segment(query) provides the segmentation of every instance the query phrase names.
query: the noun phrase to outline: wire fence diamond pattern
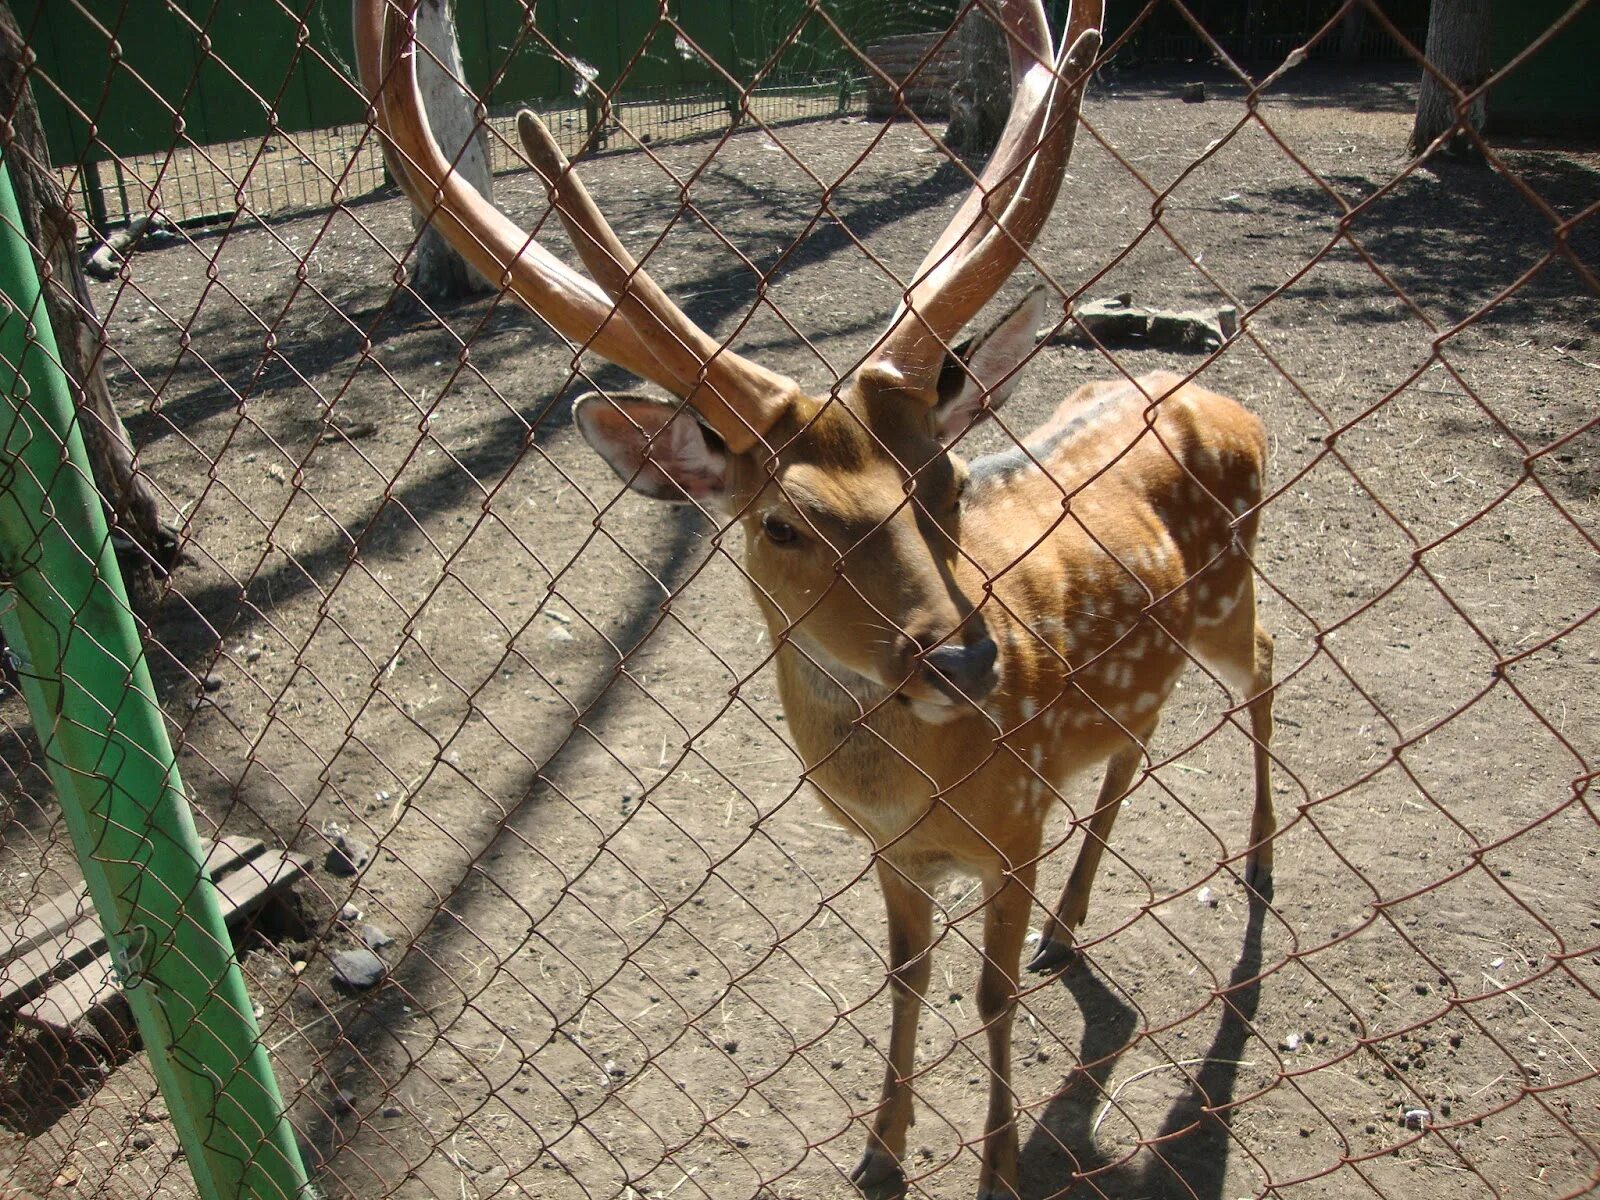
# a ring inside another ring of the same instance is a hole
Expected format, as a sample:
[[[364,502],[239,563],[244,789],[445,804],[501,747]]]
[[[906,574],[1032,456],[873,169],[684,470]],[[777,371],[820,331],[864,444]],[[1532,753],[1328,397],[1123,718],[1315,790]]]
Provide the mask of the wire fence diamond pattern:
[[[1234,679],[1184,652],[1160,721],[1097,801],[1098,769],[1054,729],[1061,772],[1028,793],[1048,815],[1039,861],[1012,862],[1000,890],[930,862],[932,969],[919,1003],[903,1186],[914,1197],[970,1196],[984,1179],[995,1012],[978,981],[1001,893],[1016,887],[1026,959],[1062,932],[1052,918],[1078,848],[1116,819],[1071,960],[1019,979],[1009,1049],[1022,1197],[1579,1197],[1600,1183],[1600,816],[1595,807],[1600,345],[1600,156],[1582,146],[1491,136],[1481,165],[1406,157],[1422,51],[1377,8],[1351,4],[1305,36],[1332,39],[1355,11],[1408,54],[1404,62],[1232,63],[1200,6],[1171,6],[1217,58],[1205,67],[1129,63],[1143,16],[1102,47],[1055,210],[993,306],[1002,313],[1042,284],[1045,315],[1004,408],[960,431],[954,453],[991,473],[1048,473],[1049,447],[1095,438],[1096,393],[1047,423],[1077,387],[1168,372],[1238,401],[1266,435],[1259,494],[1227,509],[1223,546],[1274,638],[1270,903],[1251,888],[1253,761],[1263,741]],[[895,858],[828,815],[829,764],[805,760],[804,710],[779,696],[779,660],[796,642],[845,695],[856,675],[770,615],[792,581],[751,566],[768,528],[638,496],[583,441],[573,410],[582,392],[624,397],[638,380],[534,318],[505,293],[430,303],[407,283],[419,240],[405,195],[344,184],[310,209],[265,211],[274,155],[325,136],[269,132],[209,165],[232,216],[216,226],[173,225],[90,288],[101,366],[184,556],[163,576],[120,540],[151,670],[202,838],[250,838],[310,862],[294,893],[236,936],[250,995],[304,1156],[322,1195],[359,1197],[841,1197],[881,1112],[895,990],[877,864]],[[742,118],[648,137],[623,77],[605,111],[608,148],[575,168],[625,245],[710,337],[823,397],[844,391],[980,171],[944,147],[942,120],[867,120],[831,88],[804,111],[767,113],[750,76],[722,80]],[[148,1060],[100,1030],[33,1025],[11,1012],[0,1045],[0,1181],[20,1194],[196,1194]],[[82,879],[24,702],[10,686],[0,701],[5,777],[0,879],[9,937]],[[999,708],[1015,680],[949,657],[944,700],[926,700],[927,631],[878,622],[861,654],[916,641],[903,696],[862,700],[854,737],[872,737],[885,792],[910,772],[892,733],[943,702]],[[565,261],[579,261],[504,109],[484,114],[497,206]],[[1018,514],[951,552],[1000,629],[1024,560],[990,561]],[[1114,298],[1217,324],[1185,342],[1089,320],[1090,301]],[[874,69],[852,27],[826,4],[808,7],[783,36]],[[1092,524],[1093,478],[1038,479],[1060,520]],[[1094,566],[1072,579],[1086,625],[1119,619]],[[659,5],[640,44],[697,45],[674,5]],[[378,133],[363,121],[337,155],[379,179]],[[960,836],[997,854],[1015,818],[997,811]],[[582,106],[548,121],[568,154],[592,131]],[[1122,454],[1180,401],[1138,402]],[[1539,46],[1585,33],[1581,4],[1554,17]],[[917,734],[935,757],[973,729],[960,721]],[[842,589],[869,542],[869,527],[837,547]],[[933,522],[929,474],[898,508]],[[200,53],[220,67],[249,50],[200,38]]]

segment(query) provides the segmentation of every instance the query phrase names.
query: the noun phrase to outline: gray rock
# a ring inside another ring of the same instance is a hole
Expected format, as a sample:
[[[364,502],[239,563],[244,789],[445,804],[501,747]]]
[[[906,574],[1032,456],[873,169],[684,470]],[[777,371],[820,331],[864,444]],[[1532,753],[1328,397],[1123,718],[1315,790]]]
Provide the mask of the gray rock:
[[[388,972],[388,965],[368,948],[356,948],[334,952],[331,956],[334,983],[349,991],[360,991],[369,989],[381,982]]]
[[[337,833],[329,839],[330,847],[324,863],[325,869],[331,874],[338,876],[352,876],[357,874],[371,862],[374,852],[372,847],[345,833]]]

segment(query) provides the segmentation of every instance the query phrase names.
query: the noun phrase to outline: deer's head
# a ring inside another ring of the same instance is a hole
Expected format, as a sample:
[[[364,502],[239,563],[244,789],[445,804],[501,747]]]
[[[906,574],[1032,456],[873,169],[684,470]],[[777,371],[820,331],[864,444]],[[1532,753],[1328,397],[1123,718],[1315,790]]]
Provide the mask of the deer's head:
[[[536,115],[521,113],[518,134],[590,276],[584,276],[549,254],[455,173],[430,133],[416,83],[415,0],[357,0],[358,57],[377,123],[407,193],[461,255],[574,342],[657,384],[673,397],[591,393],[577,401],[575,419],[584,436],[632,489],[657,500],[695,504],[744,527],[747,571],[771,627],[842,686],[857,692],[895,692],[927,721],[948,720],[988,694],[996,682],[996,647],[977,604],[957,582],[967,468],[951,444],[1005,398],[1044,318],[1044,293],[1035,292],[984,336],[952,350],[956,337],[1016,268],[1050,212],[1069,157],[1083,82],[1099,48],[1100,2],[1076,0],[1060,53],[1056,54],[1039,0],[996,0],[994,8],[1010,44],[1014,105],[1000,143],[969,196],[919,267],[885,335],[852,376],[821,397],[739,355],[694,324],[643,271],[618,239]]]

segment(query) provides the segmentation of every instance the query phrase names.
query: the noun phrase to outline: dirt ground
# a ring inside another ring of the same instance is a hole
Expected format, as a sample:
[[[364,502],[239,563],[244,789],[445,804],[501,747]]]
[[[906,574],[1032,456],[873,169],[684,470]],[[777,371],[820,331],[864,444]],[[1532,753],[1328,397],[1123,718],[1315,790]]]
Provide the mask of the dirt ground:
[[[404,202],[392,197],[281,223],[245,225],[138,254],[125,281],[96,288],[116,356],[111,372],[147,469],[183,517],[191,557],[151,611],[152,661],[202,823],[324,854],[339,829],[379,848],[358,879],[319,870],[304,891],[315,938],[255,949],[246,963],[283,1086],[330,1197],[844,1197],[882,1069],[888,1022],[881,904],[863,845],[829,823],[797,779],[761,631],[729,542],[694,514],[628,496],[571,427],[572,356],[523,312],[481,301],[430,313],[395,304],[395,258],[411,240]],[[1577,261],[1600,268],[1600,154],[1545,146],[1500,147],[1520,182],[1450,163],[1404,172],[1411,75],[1293,73],[1252,112],[1219,75],[1201,105],[1179,101],[1184,75],[1133,74],[1091,93],[1068,183],[1034,256],[1058,288],[1176,308],[1237,306],[1246,332],[1215,356],[1048,344],[1009,403],[1008,426],[1025,431],[1081,381],[1166,366],[1239,398],[1268,424],[1273,465],[1258,557],[1264,620],[1278,638],[1277,899],[1258,923],[1226,859],[1245,844],[1249,751],[1220,688],[1192,672],[1174,697],[1103,866],[1086,932],[1088,963],[1058,981],[1027,980],[1015,1035],[1025,1197],[1571,1197],[1600,1172],[1600,818],[1588,787],[1599,752],[1600,299],[1555,248],[1556,221]],[[691,186],[696,215],[675,219],[677,187],[647,155],[604,156],[584,173],[618,230],[698,321],[727,335],[751,312],[756,264],[773,282],[738,346],[820,390],[849,369],[887,318],[896,289],[962,195],[966,180],[915,126],[831,120],[655,149]],[[920,1047],[910,1194],[941,1199],[973,1194],[987,1069],[973,997],[981,911],[966,887],[949,887]],[[100,1196],[190,1194],[142,1059],[44,1131],[0,1146],[16,1186]],[[15,909],[59,888],[72,869],[14,697],[1,708],[13,767],[0,885]],[[394,936],[386,984],[353,996],[334,986],[328,954],[357,944],[343,905]],[[498,181],[502,207],[532,223],[543,200],[516,174]],[[1094,796],[1087,776],[1067,791],[1056,833],[1067,840]],[[1053,900],[1076,844],[1045,864],[1039,896]],[[593,386],[628,386],[619,371],[586,361]]]

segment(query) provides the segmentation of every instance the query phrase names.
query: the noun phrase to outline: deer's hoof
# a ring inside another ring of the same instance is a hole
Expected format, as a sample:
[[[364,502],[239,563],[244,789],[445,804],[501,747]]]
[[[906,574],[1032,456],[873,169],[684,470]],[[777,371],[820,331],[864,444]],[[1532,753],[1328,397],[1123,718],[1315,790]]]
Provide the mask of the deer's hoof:
[[[850,1180],[867,1200],[901,1200],[906,1191],[905,1177],[899,1162],[886,1151],[876,1146],[869,1146],[850,1175]]]
[[[1027,966],[1028,971],[1038,974],[1044,974],[1060,970],[1071,964],[1077,958],[1077,952],[1073,942],[1051,940],[1041,942],[1038,950]]]

